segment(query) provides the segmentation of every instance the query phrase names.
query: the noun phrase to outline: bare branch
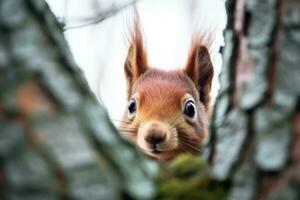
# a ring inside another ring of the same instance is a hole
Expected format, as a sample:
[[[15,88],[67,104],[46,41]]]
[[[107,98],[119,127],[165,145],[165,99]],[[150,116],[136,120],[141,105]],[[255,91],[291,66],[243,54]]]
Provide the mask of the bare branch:
[[[64,27],[64,31],[68,31],[68,30],[80,28],[88,26],[97,24],[107,19],[108,18],[113,16],[123,9],[124,9],[136,3],[139,0],[133,0],[128,3],[124,4],[120,6],[113,6],[109,9],[108,10],[103,12],[98,16],[94,18],[90,18],[81,23],[76,25],[72,25]]]

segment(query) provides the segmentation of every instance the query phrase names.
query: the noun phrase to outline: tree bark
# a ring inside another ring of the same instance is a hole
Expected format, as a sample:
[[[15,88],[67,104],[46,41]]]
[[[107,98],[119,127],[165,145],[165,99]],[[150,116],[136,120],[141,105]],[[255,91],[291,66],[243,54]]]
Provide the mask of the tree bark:
[[[221,88],[215,108],[213,121],[211,143],[212,141],[211,160],[213,178],[226,184],[229,189],[228,199],[246,200],[281,199],[293,200],[300,199],[299,191],[300,185],[300,108],[299,104],[300,88],[300,1],[294,0],[269,0],[261,1],[257,0],[247,1],[227,0],[228,18],[228,25],[225,32],[224,65],[220,78],[221,82]]]
[[[151,199],[155,193],[153,181],[153,176],[156,170],[156,166],[142,155],[129,143],[120,136],[110,121],[106,112],[102,106],[98,104],[88,87],[82,73],[74,63],[62,33],[62,29],[44,1],[36,0],[0,0],[0,199],[58,199],[62,198],[73,199]]]
[[[152,199],[156,193],[153,178],[156,173],[156,165],[149,161],[117,133],[103,107],[99,105],[89,90],[81,72],[74,62],[62,34],[62,29],[43,1],[37,0],[0,0],[0,199]],[[300,48],[300,2],[296,0],[267,0],[263,1],[227,0],[228,16],[228,25],[225,32],[224,65],[221,77],[221,89],[216,103],[212,125],[210,157],[212,178],[207,167],[199,158],[183,157],[176,160],[164,173],[166,177],[159,180],[159,194],[167,199],[198,198],[221,199],[227,195],[229,199],[246,200],[285,199],[289,200],[300,199],[299,189],[300,183]]]

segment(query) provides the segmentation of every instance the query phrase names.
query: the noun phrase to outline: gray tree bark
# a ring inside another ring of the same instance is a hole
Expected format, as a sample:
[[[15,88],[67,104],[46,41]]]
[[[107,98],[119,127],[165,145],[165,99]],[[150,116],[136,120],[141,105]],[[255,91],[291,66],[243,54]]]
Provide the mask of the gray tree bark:
[[[134,147],[122,138],[109,120],[106,111],[97,102],[89,90],[80,70],[74,63],[66,43],[63,37],[61,28],[45,3],[39,0],[0,0],[0,199],[153,199],[156,192],[153,178],[158,167],[136,151]],[[180,157],[164,169],[158,182],[158,199],[215,199],[260,200],[278,199],[293,200],[300,199],[300,99],[300,2],[296,0],[256,0],[248,1],[227,0],[229,24],[225,32],[224,65],[221,77],[221,89],[214,112],[210,148],[211,177],[206,164],[198,158]]]
[[[90,91],[80,70],[74,63],[62,33],[62,29],[44,1],[38,0],[0,0],[0,199],[87,199],[152,199],[155,192],[153,178],[157,167],[142,155],[128,142],[121,138],[110,121],[106,112],[103,107],[99,105]]]
[[[299,191],[300,187],[300,96],[300,0],[267,0],[261,1],[257,0],[247,1],[227,0],[228,16],[228,24],[225,34],[226,46],[224,50],[224,64],[223,71],[220,77],[221,81],[221,90],[216,104],[212,129],[212,145],[211,158],[213,178],[224,183],[228,189],[228,198],[237,200],[268,199],[280,199],[293,200],[300,199]]]

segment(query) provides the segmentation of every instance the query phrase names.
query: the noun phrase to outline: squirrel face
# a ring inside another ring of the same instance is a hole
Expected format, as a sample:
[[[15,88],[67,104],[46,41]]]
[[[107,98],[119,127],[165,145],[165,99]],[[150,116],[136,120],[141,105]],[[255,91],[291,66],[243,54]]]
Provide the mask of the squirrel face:
[[[202,44],[201,40],[195,40],[192,44],[187,64],[183,70],[165,71],[149,67],[147,61],[147,55],[143,45],[141,32],[136,22],[131,44],[125,64],[125,72],[127,83],[127,95],[128,105],[119,128],[121,132],[128,136],[145,154],[153,158],[163,160],[169,160],[184,152],[195,153],[199,153],[199,147],[205,140],[207,136],[207,130],[209,106],[210,99],[209,96],[213,74],[213,68],[207,47]]]

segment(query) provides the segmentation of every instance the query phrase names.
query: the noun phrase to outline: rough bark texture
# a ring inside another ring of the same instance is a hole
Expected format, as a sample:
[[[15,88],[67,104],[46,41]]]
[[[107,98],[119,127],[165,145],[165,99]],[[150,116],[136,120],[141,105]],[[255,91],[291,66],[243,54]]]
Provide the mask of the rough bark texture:
[[[62,33],[62,29],[44,1],[38,0],[0,0],[0,199],[87,199],[152,199],[155,191],[153,181],[153,175],[156,170],[156,166],[142,155],[130,144],[119,136],[103,107],[99,105],[89,90],[80,70],[74,63]]]
[[[211,152],[212,172],[214,179],[224,182],[229,188],[228,198],[236,200],[269,199],[280,199],[293,200],[300,199],[299,191],[300,185],[300,111],[299,107],[300,87],[300,0],[253,0],[249,1],[243,0],[227,0],[228,16],[229,21],[225,34],[226,46],[224,50],[224,65],[221,77],[221,89],[215,109],[212,130],[212,140],[213,148]]]
[[[121,138],[110,121],[104,108],[98,104],[89,90],[80,70],[75,65],[62,34],[61,28],[45,3],[40,0],[0,0],[0,199],[153,199],[196,199],[269,200],[273,199],[292,200],[300,199],[300,66],[300,0],[227,0],[229,24],[225,32],[224,67],[221,76],[221,89],[216,105],[212,127],[211,148],[207,155],[210,155],[211,169],[198,157],[183,156],[163,167],[158,178],[158,193],[156,194],[153,179],[157,166],[148,160],[126,141]]]

